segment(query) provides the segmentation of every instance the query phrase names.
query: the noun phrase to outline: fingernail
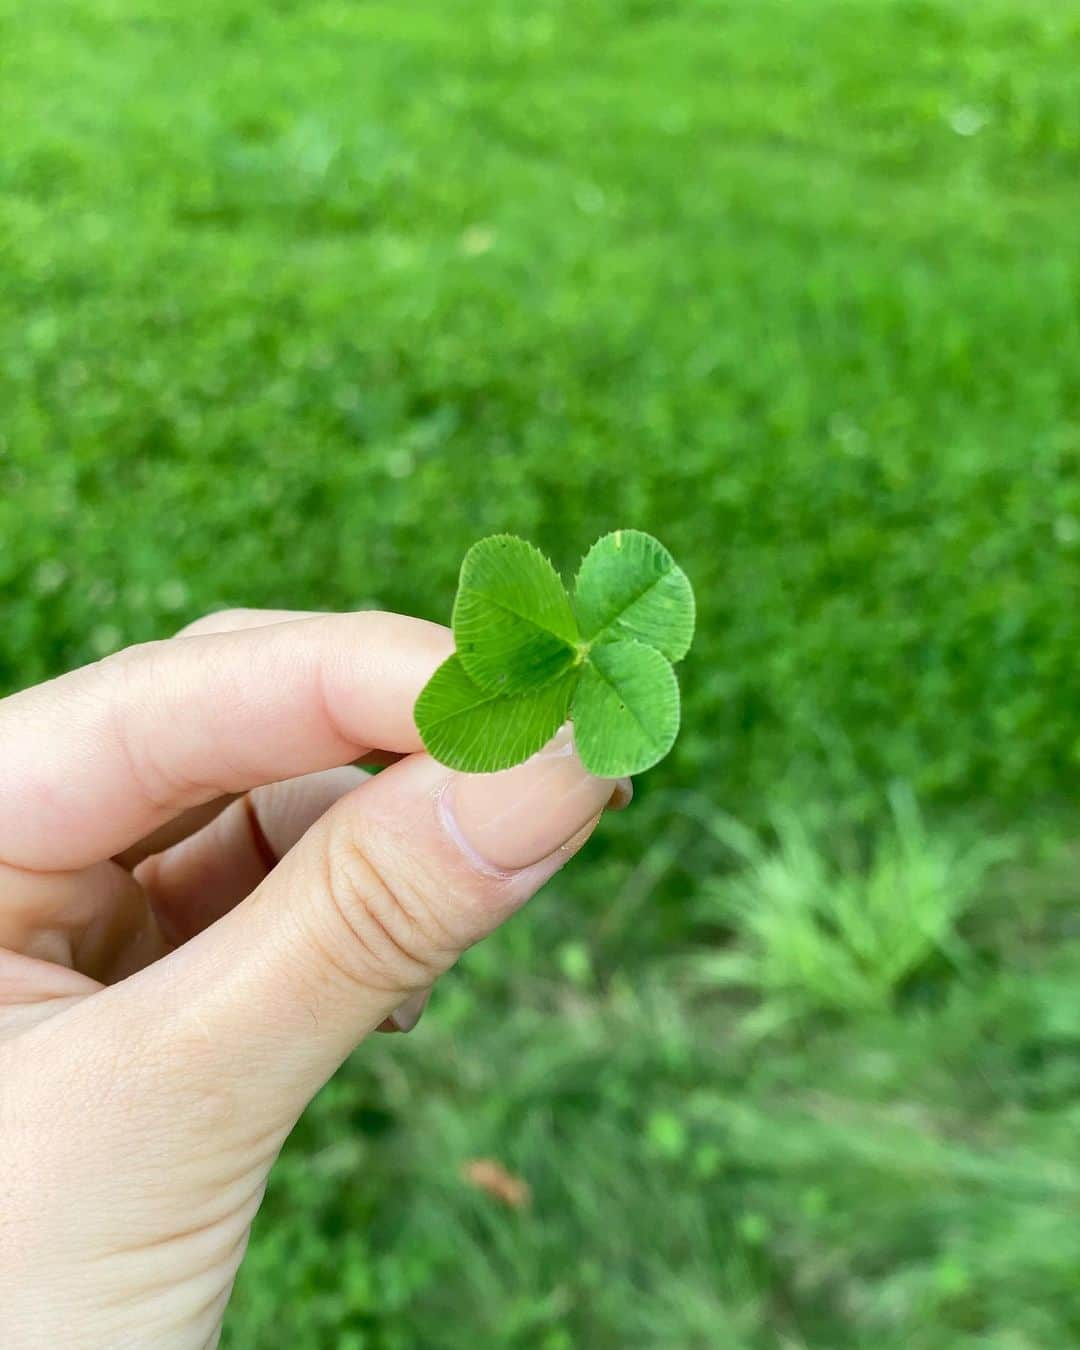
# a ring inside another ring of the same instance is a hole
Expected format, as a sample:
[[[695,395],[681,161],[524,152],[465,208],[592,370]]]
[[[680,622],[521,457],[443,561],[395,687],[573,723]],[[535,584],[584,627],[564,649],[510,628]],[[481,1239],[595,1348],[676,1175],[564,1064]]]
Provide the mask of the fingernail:
[[[522,765],[498,773],[478,775],[458,775],[452,780],[442,801],[452,833],[457,833],[468,849],[488,865],[504,872],[521,869],[548,857],[574,837],[604,809],[615,791],[615,780],[594,777],[586,772],[574,748],[571,729],[564,727],[544,749]]]
[[[392,1012],[390,1019],[400,1032],[409,1032],[417,1025],[430,997],[430,990],[424,990],[407,1000]]]

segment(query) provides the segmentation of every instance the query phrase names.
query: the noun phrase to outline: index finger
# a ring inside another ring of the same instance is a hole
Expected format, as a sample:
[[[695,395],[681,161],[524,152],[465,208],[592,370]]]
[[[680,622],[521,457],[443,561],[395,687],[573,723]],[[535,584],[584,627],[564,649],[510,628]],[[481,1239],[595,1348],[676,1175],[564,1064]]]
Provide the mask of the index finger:
[[[179,812],[229,793],[346,763],[373,749],[405,754],[422,748],[412,711],[422,685],[452,650],[450,631],[438,625],[396,614],[373,611],[308,618],[242,630],[185,637],[135,647],[0,702],[0,860],[32,871],[77,869],[118,853]]]

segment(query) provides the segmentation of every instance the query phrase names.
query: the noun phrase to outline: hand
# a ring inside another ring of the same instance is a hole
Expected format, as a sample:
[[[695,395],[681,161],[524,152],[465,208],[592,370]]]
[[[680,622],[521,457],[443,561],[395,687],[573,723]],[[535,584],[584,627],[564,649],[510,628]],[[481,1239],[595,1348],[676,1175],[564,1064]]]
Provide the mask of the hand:
[[[244,611],[211,617],[172,640],[134,648],[0,703],[0,1342],[7,1350],[190,1349],[216,1344],[225,1306],[272,1163],[301,1110],[361,1039],[376,1028],[412,1025],[432,984],[464,950],[515,911],[580,847],[620,785],[584,774],[566,732],[528,764],[493,776],[457,776],[422,754],[411,714],[416,695],[452,645],[446,629],[390,613],[308,616]],[[397,760],[373,778],[349,765],[375,750]]]

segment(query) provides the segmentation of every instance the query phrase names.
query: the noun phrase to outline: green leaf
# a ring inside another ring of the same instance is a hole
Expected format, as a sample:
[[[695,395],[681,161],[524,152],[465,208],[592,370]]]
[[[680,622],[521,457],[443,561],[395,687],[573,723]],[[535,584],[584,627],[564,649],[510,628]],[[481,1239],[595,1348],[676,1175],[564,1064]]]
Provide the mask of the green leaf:
[[[470,678],[456,654],[442,664],[422,691],[415,707],[415,720],[426,748],[440,763],[464,772],[491,772],[517,765],[544,746],[566,720],[577,675],[575,671],[546,685],[543,689],[514,695],[499,694],[483,690]]]
[[[584,638],[598,644],[624,639],[636,639],[656,649],[673,662],[681,659],[689,649],[694,632],[695,606],[691,583],[669,553],[654,537],[637,530],[618,530],[599,539],[584,558],[576,578],[575,606]]]
[[[657,762],[671,749],[679,726],[679,691],[671,664],[688,650],[694,627],[694,603],[689,581],[664,548],[649,535],[628,529],[605,536],[590,550],[578,572],[576,602],[587,640],[583,642],[566,591],[551,564],[531,544],[509,535],[493,536],[474,545],[464,559],[452,620],[458,652],[438,669],[419,697],[414,714],[425,746],[439,761],[464,772],[493,772],[519,763],[544,746],[570,713],[574,719],[576,744],[586,767],[599,776],[612,777],[641,772]]]
[[[572,703],[575,743],[581,759],[590,772],[601,777],[617,777],[643,772],[664,757],[673,745],[679,727],[680,709],[678,685],[671,663],[656,649],[632,639],[602,644],[594,648],[584,666]]]
[[[463,561],[452,620],[458,656],[473,682],[494,693],[511,693],[540,688],[568,671],[577,659],[578,628],[563,583],[549,561],[528,542],[507,534],[482,539],[470,549]]]

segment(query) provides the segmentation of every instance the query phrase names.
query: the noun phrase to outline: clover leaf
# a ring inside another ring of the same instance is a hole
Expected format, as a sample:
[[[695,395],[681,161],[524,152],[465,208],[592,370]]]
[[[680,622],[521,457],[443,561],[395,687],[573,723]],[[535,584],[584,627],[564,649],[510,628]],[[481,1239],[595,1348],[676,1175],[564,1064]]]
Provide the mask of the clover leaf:
[[[695,614],[693,592],[688,578],[669,553],[654,537],[637,530],[618,530],[599,539],[584,558],[576,578],[574,602],[583,636],[594,644],[631,637],[657,649],[672,662],[680,661],[689,649],[694,630]]]
[[[577,680],[567,673],[539,689],[508,695],[486,691],[473,681],[456,654],[442,664],[422,691],[414,714],[427,750],[437,759],[465,772],[486,772],[523,762],[548,742],[567,718]]]
[[[569,669],[575,662],[579,630],[562,581],[550,562],[533,545],[511,535],[496,535],[478,542],[465,554],[452,619],[457,652],[466,671],[476,683],[492,692],[507,693],[537,688]]]
[[[660,651],[635,640],[625,640],[595,647],[585,663],[573,697],[572,709],[576,749],[590,772],[602,777],[618,777],[645,771],[664,757],[674,745],[680,722],[680,692],[672,665]]]
[[[482,540],[469,550],[463,563],[452,618],[456,652],[435,673],[417,700],[415,719],[425,746],[442,763],[465,772],[495,772],[526,760],[552,737],[568,716],[573,719],[576,748],[587,769],[598,776],[616,777],[644,771],[666,755],[674,743],[680,720],[679,691],[672,664],[687,654],[696,618],[690,580],[658,541],[638,530],[620,530],[599,539],[583,560],[576,579],[573,605],[552,564],[529,543],[505,534]]]

